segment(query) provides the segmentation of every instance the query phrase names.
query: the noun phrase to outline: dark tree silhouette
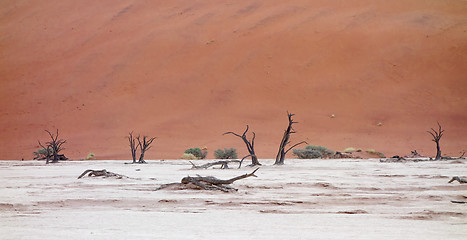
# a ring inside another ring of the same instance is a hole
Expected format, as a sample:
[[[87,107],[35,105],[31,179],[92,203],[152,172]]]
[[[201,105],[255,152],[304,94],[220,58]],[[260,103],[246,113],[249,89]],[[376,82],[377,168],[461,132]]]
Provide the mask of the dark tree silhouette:
[[[231,134],[232,134],[242,139],[246,146],[250,156],[251,156],[252,162],[251,166],[261,165],[258,160],[257,156],[256,156],[254,148],[255,134],[253,131],[253,136],[250,142],[246,136],[247,133],[249,129],[249,126],[247,125],[246,129],[242,135],[237,134],[233,132],[227,132],[222,135]]]
[[[303,141],[296,144],[292,146],[286,150],[286,146],[290,143],[290,136],[291,134],[296,133],[292,126],[294,123],[298,123],[299,122],[294,122],[292,118],[295,114],[292,114],[287,112],[288,118],[288,126],[284,133],[283,137],[280,144],[278,154],[277,152],[276,159],[274,165],[283,165],[284,163],[285,157],[287,153],[295,147],[301,144],[306,143],[306,141]]]
[[[140,161],[136,162],[141,164],[146,163],[144,160],[144,158],[145,152],[151,148],[151,146],[150,146],[152,143],[156,138],[157,137],[153,137],[148,139],[148,136],[143,136],[143,138],[141,141],[140,136],[137,137],[138,144],[140,148],[140,155],[139,160]]]
[[[439,160],[442,158],[441,153],[440,146],[439,142],[441,138],[443,135],[444,131],[439,123],[440,122],[437,122],[439,129],[438,127],[438,131],[434,130],[436,129],[431,128],[431,131],[426,131],[433,136],[432,142],[433,140],[436,144],[436,148],[437,152],[436,155],[435,160]]]
[[[62,154],[58,154],[65,148],[63,148],[63,144],[65,144],[67,140],[59,139],[59,130],[57,129],[55,135],[50,132],[51,131],[45,130],[49,135],[52,141],[46,142],[46,146],[45,146],[39,141],[38,141],[40,146],[45,149],[47,153],[46,160],[46,164],[51,163],[56,163],[60,161],[58,160],[64,160],[68,159]],[[54,157],[50,160],[50,159],[51,157]]]
[[[128,137],[127,137],[129,141],[129,144],[132,156],[132,163],[136,163],[136,152],[139,146],[136,142],[136,140],[133,136],[133,132],[134,131],[130,132]]]

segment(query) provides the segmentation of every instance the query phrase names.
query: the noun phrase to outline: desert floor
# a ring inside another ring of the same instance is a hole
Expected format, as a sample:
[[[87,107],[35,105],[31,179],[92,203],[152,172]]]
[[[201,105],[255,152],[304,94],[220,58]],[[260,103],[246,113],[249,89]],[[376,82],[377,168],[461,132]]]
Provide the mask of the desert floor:
[[[394,163],[381,163],[378,159],[360,160],[351,159],[335,160],[287,160],[284,166],[272,166],[272,160],[260,160],[264,165],[257,171],[257,176],[240,180],[232,184],[239,192],[227,193],[217,191],[165,189],[154,191],[162,184],[180,181],[182,177],[189,175],[215,176],[221,178],[229,178],[251,172],[251,168],[192,170],[189,162],[184,160],[166,161],[151,161],[145,165],[125,165],[123,161],[77,161],[46,165],[42,162],[30,161],[0,161],[0,234],[2,239],[260,239],[467,239],[467,205],[451,203],[451,200],[465,201],[467,197],[467,184],[447,183],[452,176],[466,177],[467,171],[465,161],[449,161]],[[76,179],[86,169],[104,169],[131,177],[136,179],[92,178]],[[202,164],[205,160],[195,162]]]

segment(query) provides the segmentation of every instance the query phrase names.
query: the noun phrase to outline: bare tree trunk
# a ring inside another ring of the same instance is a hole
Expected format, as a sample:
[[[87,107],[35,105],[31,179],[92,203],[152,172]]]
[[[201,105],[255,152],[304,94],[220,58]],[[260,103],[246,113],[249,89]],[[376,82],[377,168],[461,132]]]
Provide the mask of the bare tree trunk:
[[[136,144],[136,140],[133,136],[133,132],[134,131],[130,132],[128,137],[127,137],[129,141],[130,151],[131,149],[132,161],[133,159],[132,163],[136,163],[136,152],[139,145]]]
[[[147,136],[143,136],[142,142],[139,135],[137,138],[139,144],[140,150],[141,151],[138,163],[143,164],[141,163],[146,163],[144,160],[144,156],[146,151],[150,149],[151,147],[150,145],[152,144],[153,140],[157,139],[155,138],[157,137],[148,138]]]
[[[252,166],[261,165],[259,162],[257,157],[255,153],[254,146],[255,137],[255,133],[253,131],[253,136],[250,142],[246,136],[247,131],[248,133],[249,128],[248,124],[247,127],[243,134],[241,135],[237,134],[233,132],[227,132],[222,135],[231,134],[241,138],[245,144],[250,155],[252,160]]]
[[[435,160],[440,160],[442,157],[440,147],[439,141],[440,140],[436,141],[436,148],[437,152],[436,155]]]
[[[438,121],[438,131],[437,131],[432,128],[431,127],[431,131],[426,131],[433,136],[432,142],[433,140],[436,144],[436,151],[437,149],[435,160],[439,160],[442,158],[441,153],[439,142],[441,138],[443,135],[444,131]]]
[[[286,150],[286,146],[290,143],[290,135],[294,133],[296,133],[295,132],[292,125],[295,123],[299,123],[298,122],[294,122],[292,118],[295,114],[287,113],[288,117],[288,126],[284,133],[283,137],[280,144],[278,154],[277,152],[276,159],[274,165],[283,165],[284,163],[285,157],[288,152],[295,147],[301,144],[305,143],[307,142],[303,141],[294,145]]]

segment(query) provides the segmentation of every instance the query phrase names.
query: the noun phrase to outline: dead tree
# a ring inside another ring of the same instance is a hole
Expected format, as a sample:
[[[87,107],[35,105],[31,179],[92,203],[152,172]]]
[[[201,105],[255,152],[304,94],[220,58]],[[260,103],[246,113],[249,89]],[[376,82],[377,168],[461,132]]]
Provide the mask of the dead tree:
[[[132,163],[136,163],[136,153],[139,146],[136,142],[136,140],[133,136],[133,132],[134,131],[130,132],[128,137],[129,143],[130,148],[132,157]]]
[[[38,141],[40,146],[46,151],[47,155],[45,156],[46,162],[46,164],[51,163],[56,163],[60,161],[58,160],[67,160],[67,159],[63,154],[59,154],[59,152],[63,150],[63,146],[66,142],[66,140],[60,139],[59,138],[59,132],[58,128],[55,135],[50,132],[51,131],[45,130],[49,135],[51,139],[48,143],[47,141],[45,146],[39,141]]]
[[[187,187],[187,185],[191,184],[199,188],[206,190],[219,190],[225,192],[236,191],[238,190],[229,185],[235,182],[235,181],[249,177],[256,177],[255,172],[260,168],[256,168],[253,172],[225,180],[219,179],[215,177],[211,176],[202,177],[198,175],[197,177],[190,177],[190,176],[182,178],[181,183],[173,183],[161,185],[156,191],[162,189],[166,188],[170,186],[176,186],[180,187],[183,186]]]
[[[286,146],[290,143],[290,136],[291,134],[296,133],[292,126],[294,123],[298,123],[299,122],[294,122],[292,118],[295,114],[292,114],[287,112],[288,118],[288,126],[284,133],[283,137],[280,144],[278,154],[277,152],[276,159],[274,165],[283,165],[284,163],[285,157],[287,153],[295,147],[301,144],[306,143],[306,141],[303,141],[296,144],[292,146],[286,150]]]
[[[137,137],[138,144],[140,148],[140,155],[139,160],[137,163],[141,164],[146,163],[144,160],[144,158],[145,152],[151,148],[151,146],[150,146],[152,143],[156,138],[157,137],[148,138],[147,136],[143,136],[143,138],[141,141],[140,136]]]
[[[436,144],[436,148],[437,152],[436,155],[435,160],[439,160],[442,158],[441,153],[439,142],[441,138],[443,135],[444,131],[439,123],[440,122],[437,122],[439,129],[438,127],[438,131],[434,130],[436,129],[431,128],[431,131],[426,131],[433,136],[432,142],[433,140]]]
[[[242,135],[237,134],[233,132],[227,132],[222,135],[231,134],[232,134],[242,139],[246,146],[250,156],[251,156],[252,162],[251,166],[261,165],[258,160],[257,156],[256,156],[254,148],[255,134],[253,131],[253,136],[250,142],[246,136],[247,133],[249,129],[249,126],[247,125],[246,129]]]

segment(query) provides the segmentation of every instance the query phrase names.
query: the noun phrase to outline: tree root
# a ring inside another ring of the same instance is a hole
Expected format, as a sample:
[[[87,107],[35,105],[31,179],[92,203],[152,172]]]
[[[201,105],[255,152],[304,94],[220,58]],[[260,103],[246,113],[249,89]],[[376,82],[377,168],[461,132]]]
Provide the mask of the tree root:
[[[160,190],[172,186],[179,186],[177,187],[185,186],[185,187],[189,184],[193,185],[199,188],[206,190],[217,190],[225,192],[235,191],[239,190],[229,186],[233,183],[238,180],[250,177],[256,177],[255,172],[260,168],[256,168],[253,172],[225,180],[219,179],[215,177],[211,176],[202,177],[198,175],[197,177],[190,177],[190,176],[182,178],[181,183],[171,183],[162,185],[155,191]]]

